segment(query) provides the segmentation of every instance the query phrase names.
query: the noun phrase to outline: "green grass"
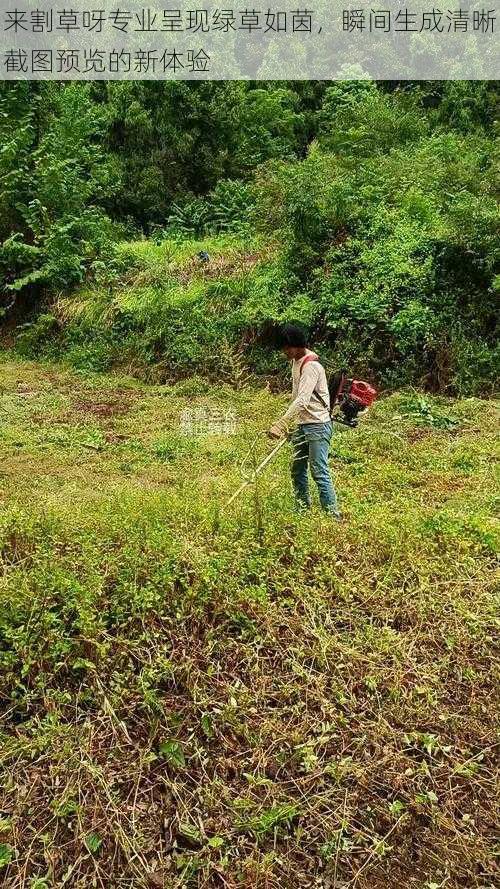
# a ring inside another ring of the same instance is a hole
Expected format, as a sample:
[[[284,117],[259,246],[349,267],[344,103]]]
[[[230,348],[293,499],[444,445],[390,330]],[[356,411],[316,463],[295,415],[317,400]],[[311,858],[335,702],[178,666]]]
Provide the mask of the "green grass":
[[[63,361],[77,370],[102,372],[112,370],[133,375],[149,382],[164,382],[199,371],[216,379],[232,379],[244,366],[246,374],[253,361],[242,357],[244,348],[252,339],[251,330],[270,314],[275,316],[282,298],[276,279],[279,274],[275,260],[276,246],[259,238],[225,235],[202,240],[165,240],[158,244],[149,240],[119,243],[115,246],[114,259],[83,286],[74,291],[50,296],[44,311],[15,334],[17,349],[24,357]],[[202,249],[210,253],[210,262],[201,263],[196,254]]]
[[[120,242],[116,248],[117,262],[133,279],[139,275],[151,283],[163,283],[166,277],[179,274],[186,269],[203,276],[209,269],[194,258],[201,249],[209,253],[211,263],[217,266],[224,262],[228,265],[237,263],[244,256],[245,252],[262,250],[264,245],[258,237],[247,238],[242,242],[241,236],[227,234],[201,239],[191,239],[185,238],[181,240],[165,239],[156,244],[151,240]]]
[[[346,520],[337,526],[314,511],[302,520],[294,515],[288,486],[287,453],[282,453],[263,478],[225,513],[222,506],[253,462],[244,459],[251,446],[257,460],[271,446],[261,434],[287,401],[264,390],[213,388],[195,377],[172,386],[147,386],[129,377],[86,374],[5,357],[0,364],[0,645],[3,785],[0,800],[0,868],[7,889],[126,887],[314,887],[487,889],[497,880],[494,800],[497,680],[494,657],[498,618],[494,581],[499,528],[495,520],[495,405],[488,401],[435,399],[410,391],[381,398],[357,431],[337,431],[332,445],[332,463]],[[235,435],[187,436],[180,423],[183,411],[201,408],[233,413],[238,421]]]

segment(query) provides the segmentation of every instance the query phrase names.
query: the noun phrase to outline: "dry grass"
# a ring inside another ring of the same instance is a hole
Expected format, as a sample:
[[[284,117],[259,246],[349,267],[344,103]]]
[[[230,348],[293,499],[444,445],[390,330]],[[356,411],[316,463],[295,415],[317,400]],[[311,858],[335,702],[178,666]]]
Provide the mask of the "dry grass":
[[[300,521],[291,511],[284,454],[252,495],[242,499],[229,516],[217,508],[239,480],[238,467],[256,433],[279,411],[283,401],[267,392],[197,389],[198,384],[148,388],[132,380],[70,374],[49,366],[4,361],[0,367],[2,462],[0,469],[0,640],[3,788],[0,800],[0,856],[6,889],[184,887],[246,889],[394,889],[489,889],[498,882],[495,799],[497,724],[495,557],[495,405],[471,399],[454,403],[432,398],[424,414],[413,392],[382,399],[359,431],[335,436],[333,461],[347,522],[334,526],[315,512]],[[237,435],[188,439],[179,427],[181,411],[194,404],[235,411],[239,419]],[[259,439],[258,454],[269,446]]]

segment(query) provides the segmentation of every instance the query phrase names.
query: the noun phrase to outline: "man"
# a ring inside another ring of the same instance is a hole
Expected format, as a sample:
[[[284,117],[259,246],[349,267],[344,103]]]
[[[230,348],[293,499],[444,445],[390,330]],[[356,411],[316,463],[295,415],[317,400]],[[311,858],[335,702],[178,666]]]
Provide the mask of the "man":
[[[294,456],[291,468],[292,482],[297,504],[300,509],[308,509],[311,504],[308,479],[308,465],[318,488],[321,506],[324,511],[335,518],[340,518],[335,490],[332,481],[328,461],[329,448],[333,427],[330,415],[330,399],[325,371],[315,353],[308,349],[305,331],[297,325],[287,324],[279,330],[277,345],[292,362],[292,401],[282,418],[273,424],[267,434],[273,438],[280,438],[287,433],[292,425],[296,426],[291,436]]]

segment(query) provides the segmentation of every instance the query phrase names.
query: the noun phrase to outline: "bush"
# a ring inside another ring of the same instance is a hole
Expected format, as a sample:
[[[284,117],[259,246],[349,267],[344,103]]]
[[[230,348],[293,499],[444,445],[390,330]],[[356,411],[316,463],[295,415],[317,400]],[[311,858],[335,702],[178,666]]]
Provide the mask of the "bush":
[[[53,342],[79,364],[102,367],[129,354],[143,366],[157,365],[159,375],[197,371],[241,375],[242,361],[259,371],[275,366],[262,344],[270,324],[294,318],[309,326],[323,353],[387,384],[422,383],[433,389],[490,391],[495,373],[497,308],[493,281],[499,250],[492,135],[494,91],[488,83],[378,85],[365,79],[324,85],[166,84],[60,84],[0,86],[1,273],[7,298],[26,289],[77,292],[54,300],[60,332]],[[154,235],[116,244],[119,227],[132,221]],[[50,349],[50,335],[40,322],[41,350]],[[32,349],[37,327],[20,337]],[[195,258],[202,248],[212,257],[206,266]],[[122,224],[112,223],[107,212],[119,213]]]
[[[54,339],[60,329],[58,322],[54,315],[48,312],[39,315],[34,322],[28,323],[22,326],[19,331],[16,338],[16,347],[20,354],[28,358],[32,358],[51,350],[55,349],[55,343]]]
[[[227,232],[241,232],[251,228],[255,211],[255,189],[253,185],[241,181],[221,180],[206,198],[191,198],[181,204],[174,204],[168,220],[168,234],[202,237]]]
[[[30,102],[30,93],[20,87],[0,97],[0,136],[5,147],[0,156],[0,177],[9,184],[2,194],[5,214],[10,215],[15,232],[6,236],[0,246],[0,268],[7,276],[7,289],[18,291],[34,283],[53,289],[69,288],[82,282],[88,269],[97,258],[107,255],[118,229],[97,204],[119,186],[112,163],[95,140],[102,135],[105,119],[103,112],[91,99],[90,84],[73,83],[63,90],[59,84],[52,84],[46,95],[45,119],[42,134],[37,115],[41,113],[35,102]],[[18,118],[20,126],[12,131],[12,117]]]
[[[284,275],[289,285],[290,316],[309,324],[326,352],[354,367],[373,372],[384,382],[422,382],[432,388],[490,390],[494,367],[495,325],[493,275],[499,244],[491,165],[493,154],[492,142],[479,136],[432,135],[378,157],[379,147],[358,140],[358,151],[367,155],[357,168],[337,155],[326,155],[313,146],[308,158],[297,164],[270,165],[259,177],[259,208],[270,230],[280,227],[284,243]],[[332,87],[340,113],[351,114],[369,101],[376,105],[382,101],[366,84],[338,99],[339,87]],[[466,375],[457,351],[466,340],[482,357],[475,375]],[[327,101],[334,95],[327,90]]]

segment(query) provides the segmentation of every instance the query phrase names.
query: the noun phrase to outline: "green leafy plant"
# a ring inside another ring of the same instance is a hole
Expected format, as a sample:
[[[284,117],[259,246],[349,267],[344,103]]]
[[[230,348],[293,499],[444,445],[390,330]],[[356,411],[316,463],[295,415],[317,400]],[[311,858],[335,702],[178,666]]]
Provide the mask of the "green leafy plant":
[[[84,842],[86,847],[91,854],[94,855],[98,853],[102,845],[102,838],[97,832],[91,832],[85,835]]]
[[[0,868],[5,867],[10,864],[13,859],[14,855],[14,851],[13,847],[8,844],[4,843],[0,843]]]
[[[183,748],[180,742],[173,739],[162,742],[159,746],[159,751],[162,757],[167,763],[175,768],[181,768],[185,766],[186,762]]]

